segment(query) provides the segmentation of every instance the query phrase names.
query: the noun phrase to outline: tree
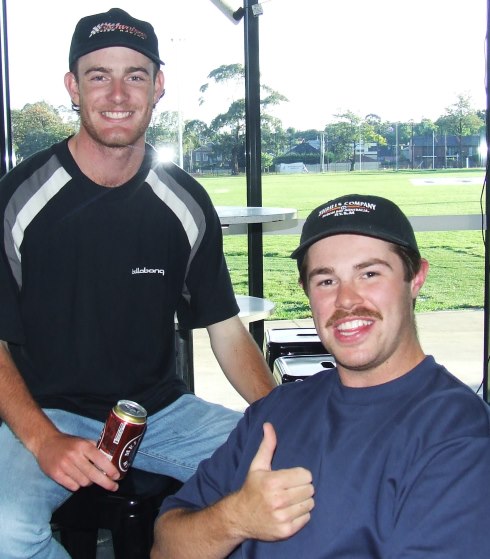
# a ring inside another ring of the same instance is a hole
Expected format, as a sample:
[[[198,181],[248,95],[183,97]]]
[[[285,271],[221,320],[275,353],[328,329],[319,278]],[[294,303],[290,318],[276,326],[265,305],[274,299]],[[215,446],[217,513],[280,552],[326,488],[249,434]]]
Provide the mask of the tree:
[[[176,146],[178,141],[179,115],[177,111],[164,111],[160,113],[154,113],[147,131],[146,137],[146,141],[152,145],[157,149],[160,147],[171,145]]]
[[[261,163],[262,171],[264,172],[269,170],[269,169],[273,164],[274,159],[272,155],[267,153],[262,152],[261,157]]]
[[[187,167],[190,173],[193,171],[192,164],[193,166],[193,161],[192,154],[195,149],[202,145],[211,141],[211,133],[206,123],[197,119],[193,119],[195,120],[187,121],[184,126],[183,139],[184,158],[187,162]]]
[[[12,110],[13,143],[17,161],[20,161],[37,152],[54,144],[75,133],[78,127],[78,123],[72,119],[68,122],[64,121],[60,114],[60,110],[43,101],[31,104],[27,104],[20,110]]]
[[[230,138],[234,138],[231,145],[231,169],[233,175],[237,175],[239,171],[239,150],[242,143],[245,131],[245,100],[241,99],[231,103],[227,112],[220,114],[211,121],[211,128],[218,134],[221,132],[228,132]]]
[[[471,96],[460,94],[456,103],[446,108],[446,113],[435,122],[440,130],[447,134],[452,134],[457,136],[459,156],[459,166],[463,167],[462,146],[462,137],[473,134],[479,134],[481,130],[485,125],[484,121],[478,114],[476,110],[471,107]]]
[[[268,154],[275,158],[276,158],[288,150],[290,144],[288,133],[282,128],[282,122],[278,118],[263,114],[261,118],[261,145],[263,154]]]
[[[386,145],[386,139],[378,133],[375,128],[378,122],[371,119],[363,119],[350,111],[344,113],[335,115],[337,122],[326,125],[325,130],[328,130],[330,148],[338,161],[350,161],[350,170],[354,171],[356,160],[356,145],[361,149],[363,142],[375,142],[381,145]]]
[[[225,133],[228,140],[232,139],[231,150],[229,154],[232,174],[238,175],[240,155],[244,144],[245,126],[245,99],[240,97],[231,100],[228,110],[216,116],[210,124],[210,128],[218,135]],[[218,67],[210,72],[207,78],[216,84],[225,85],[227,93],[234,93],[231,85],[239,86],[243,95],[245,71],[243,64],[231,64]],[[265,85],[261,85],[261,108],[265,111],[267,107],[288,100],[284,96]],[[210,84],[209,82],[202,85],[200,89],[202,96],[199,103],[205,102],[205,95],[208,91]],[[261,116],[262,124],[267,115],[263,112]]]
[[[218,84],[226,83],[229,86],[235,83],[235,86],[242,85],[244,77],[244,65],[237,63],[235,64],[223,65],[211,71],[208,75],[208,79],[213,81]],[[204,103],[205,99],[204,95],[208,89],[211,83],[207,82],[200,87],[200,91],[203,96],[200,97],[199,102],[200,105]]]

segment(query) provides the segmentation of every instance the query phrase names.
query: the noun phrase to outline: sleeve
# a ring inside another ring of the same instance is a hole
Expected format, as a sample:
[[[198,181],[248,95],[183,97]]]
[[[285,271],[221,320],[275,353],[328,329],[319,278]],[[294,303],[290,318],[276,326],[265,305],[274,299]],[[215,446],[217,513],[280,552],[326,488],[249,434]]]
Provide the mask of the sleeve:
[[[4,235],[5,230],[4,209],[3,196],[0,196],[1,219],[0,226],[0,237],[2,241],[0,247],[0,340],[20,344],[24,343],[24,336],[19,305],[19,300],[18,289],[10,268],[5,250]],[[5,189],[5,180],[0,183],[0,189]]]
[[[202,197],[201,204],[204,210],[205,222],[205,229],[203,237],[195,254],[193,255],[186,279],[186,286],[187,296],[183,298],[177,310],[179,321],[185,328],[195,328],[204,327],[222,321],[238,314],[239,310],[232,285],[223,249],[223,239],[220,221],[215,209],[206,192],[202,190]]]
[[[482,559],[488,557],[487,533],[490,510],[490,463],[489,410],[481,400],[475,406],[475,395],[468,393],[463,396],[449,396],[431,402],[425,434],[411,432],[411,442],[405,441],[415,456],[420,448],[424,449],[413,462],[407,461],[404,474],[395,488],[397,497],[392,512],[393,526],[383,558],[398,559],[424,559],[431,557]]]
[[[262,422],[252,420],[251,408],[248,408],[244,415],[223,445],[217,449],[211,457],[201,462],[196,473],[188,480],[176,494],[168,497],[164,500],[160,510],[160,515],[169,510],[177,508],[183,508],[193,510],[199,510],[211,505],[230,493],[239,489],[243,485],[251,462],[256,453],[262,438]]]

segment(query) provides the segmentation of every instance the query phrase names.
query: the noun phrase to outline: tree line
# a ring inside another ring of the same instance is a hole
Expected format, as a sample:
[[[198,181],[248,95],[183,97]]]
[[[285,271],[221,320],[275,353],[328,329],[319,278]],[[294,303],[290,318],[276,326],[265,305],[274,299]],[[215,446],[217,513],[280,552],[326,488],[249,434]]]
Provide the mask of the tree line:
[[[375,143],[379,146],[410,146],[414,137],[445,134],[456,136],[460,145],[463,137],[476,134],[482,134],[485,128],[485,111],[473,108],[470,95],[459,94],[454,103],[435,121],[428,120],[402,122],[384,121],[379,115],[371,114],[362,117],[348,110],[337,115],[320,130],[300,130],[283,127],[281,120],[270,114],[270,109],[281,103],[287,103],[287,97],[265,85],[261,85],[261,132],[262,166],[265,171],[277,163],[294,161],[298,156],[290,153],[294,147],[321,138],[322,156],[327,164],[337,162],[350,162],[353,170],[356,156],[356,147],[363,143]],[[240,63],[217,67],[208,76],[208,82],[200,87],[200,103],[205,103],[213,88],[215,95],[221,95],[225,90],[229,93],[234,85],[237,97],[230,101],[227,110],[215,116],[209,124],[197,119],[181,122],[177,111],[154,112],[147,134],[147,141],[157,148],[173,147],[177,153],[182,148],[184,168],[191,172],[224,170],[236,175],[245,169],[245,99],[239,96],[243,94],[244,68]],[[43,100],[12,111],[12,132],[14,152],[18,161],[74,133],[78,126],[78,114],[65,106],[54,107]],[[305,163],[318,163],[318,154],[305,153],[303,157]],[[198,161],[195,156],[196,150],[204,147],[206,156]]]

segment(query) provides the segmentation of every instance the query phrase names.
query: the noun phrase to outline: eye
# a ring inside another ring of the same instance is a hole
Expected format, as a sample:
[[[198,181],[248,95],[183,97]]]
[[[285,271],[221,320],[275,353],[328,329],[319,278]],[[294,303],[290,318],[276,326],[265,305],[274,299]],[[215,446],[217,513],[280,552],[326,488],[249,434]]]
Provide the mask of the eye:
[[[334,285],[334,280],[331,278],[320,278],[316,283],[316,285],[322,287],[329,287],[333,285]]]
[[[135,83],[141,82],[145,82],[146,80],[146,76],[142,74],[134,74],[129,76],[128,77],[128,81],[133,82],[137,82]]]

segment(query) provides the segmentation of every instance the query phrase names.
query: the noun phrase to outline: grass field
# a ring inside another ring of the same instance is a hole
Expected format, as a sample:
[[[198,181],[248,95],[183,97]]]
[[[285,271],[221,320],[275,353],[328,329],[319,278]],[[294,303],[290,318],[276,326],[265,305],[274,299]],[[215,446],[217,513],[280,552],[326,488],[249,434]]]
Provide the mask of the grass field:
[[[264,175],[262,179],[263,206],[296,207],[299,219],[306,217],[313,208],[326,201],[339,195],[351,193],[380,195],[392,199],[410,216],[481,214],[484,171],[479,169],[438,171],[342,173],[291,175]],[[446,232],[416,232],[421,252],[431,263],[429,278],[418,299],[417,311],[483,308],[484,290],[484,245],[481,231],[450,231]],[[288,256],[298,243],[299,235],[264,235],[264,296],[277,303],[273,318],[304,318],[310,316],[307,300],[297,284],[296,264]],[[246,178],[241,177],[204,177],[200,179],[216,205],[246,205]],[[247,241],[244,235],[224,236],[225,253],[236,292],[245,295],[248,291]]]

